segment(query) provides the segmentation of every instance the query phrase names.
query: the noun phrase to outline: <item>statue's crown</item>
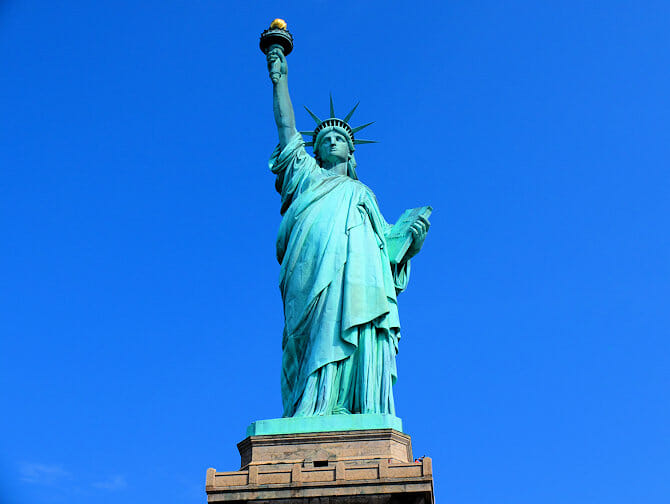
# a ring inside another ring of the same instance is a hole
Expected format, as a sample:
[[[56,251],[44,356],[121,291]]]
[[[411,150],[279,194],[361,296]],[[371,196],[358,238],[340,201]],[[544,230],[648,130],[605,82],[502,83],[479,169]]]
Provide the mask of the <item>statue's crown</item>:
[[[360,102],[356,104],[350,112],[342,119],[336,117],[334,109],[332,94],[330,97],[330,116],[327,120],[322,120],[309,109],[305,106],[307,111],[317,124],[316,128],[312,131],[300,131],[301,134],[313,137],[311,141],[304,144],[308,146],[318,147],[317,142],[320,132],[328,128],[337,128],[344,132],[348,137],[352,146],[360,144],[376,143],[375,141],[369,140],[362,140],[354,138],[357,132],[374,123],[374,121],[357,127],[353,128],[348,124]]]

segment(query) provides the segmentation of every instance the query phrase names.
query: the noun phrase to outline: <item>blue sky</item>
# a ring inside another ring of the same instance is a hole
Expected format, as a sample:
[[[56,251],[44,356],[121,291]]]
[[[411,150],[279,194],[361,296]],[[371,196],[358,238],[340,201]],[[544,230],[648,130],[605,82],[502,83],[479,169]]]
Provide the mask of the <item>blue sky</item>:
[[[669,238],[670,3],[664,2],[369,2],[79,1],[63,2],[6,0],[0,3],[0,237],[0,402],[0,499],[4,503],[204,502],[205,469],[234,470],[240,465],[236,447],[251,420],[281,416],[279,380],[282,318],[274,245],[280,205],[266,161],[276,142],[269,82],[257,37],[275,16],[287,19],[296,41],[289,59],[289,81],[300,130],[313,126],[302,104],[325,116],[330,91],[341,114],[360,100],[353,124],[376,121],[365,134],[380,143],[357,149],[358,176],[375,191],[386,219],[394,222],[404,209],[430,203],[435,209],[426,246],[414,262],[409,289],[399,297],[403,337],[398,358],[397,411],[413,441],[414,453],[433,457],[437,502],[583,504],[666,503],[670,497]]]

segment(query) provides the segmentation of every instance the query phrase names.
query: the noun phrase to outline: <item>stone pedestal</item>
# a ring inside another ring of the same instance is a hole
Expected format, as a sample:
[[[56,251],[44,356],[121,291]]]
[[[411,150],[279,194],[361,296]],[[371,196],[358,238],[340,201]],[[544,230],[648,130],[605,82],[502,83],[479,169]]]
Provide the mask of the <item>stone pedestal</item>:
[[[218,472],[212,468],[207,471],[206,486],[208,503],[303,504],[434,504],[431,458],[413,461],[410,436],[393,429],[360,430],[264,435],[251,435],[237,445],[242,459],[240,471]]]

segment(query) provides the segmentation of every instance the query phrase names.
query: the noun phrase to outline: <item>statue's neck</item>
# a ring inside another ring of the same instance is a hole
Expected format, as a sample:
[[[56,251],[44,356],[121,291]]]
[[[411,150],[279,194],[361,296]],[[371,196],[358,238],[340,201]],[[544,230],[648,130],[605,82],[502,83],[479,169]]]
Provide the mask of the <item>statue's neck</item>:
[[[348,164],[345,160],[344,162],[334,163],[323,162],[322,167],[326,170],[334,174],[344,175],[348,175]]]

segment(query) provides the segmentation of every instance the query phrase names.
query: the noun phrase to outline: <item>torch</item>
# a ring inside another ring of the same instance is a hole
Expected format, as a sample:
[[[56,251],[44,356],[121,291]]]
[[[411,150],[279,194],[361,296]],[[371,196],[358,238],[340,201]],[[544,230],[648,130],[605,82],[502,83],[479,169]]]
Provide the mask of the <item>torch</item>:
[[[286,56],[293,50],[293,38],[291,34],[287,29],[287,23],[281,19],[276,19],[271,23],[269,28],[262,32],[260,39],[260,48],[262,52],[266,54],[272,49],[277,48]],[[280,73],[279,68],[282,62],[276,61],[270,71],[270,76]]]

